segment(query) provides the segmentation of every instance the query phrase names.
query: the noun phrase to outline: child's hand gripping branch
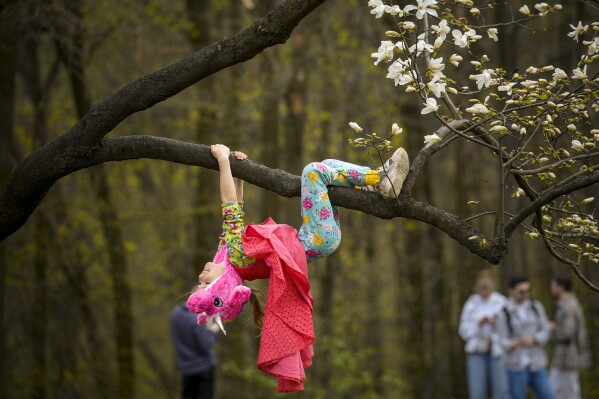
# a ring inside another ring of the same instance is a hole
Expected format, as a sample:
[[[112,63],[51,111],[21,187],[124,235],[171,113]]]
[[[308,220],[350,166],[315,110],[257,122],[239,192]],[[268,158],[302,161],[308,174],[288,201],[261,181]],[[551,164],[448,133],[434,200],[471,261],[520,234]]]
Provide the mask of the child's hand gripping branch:
[[[221,200],[223,203],[234,202],[243,202],[243,180],[233,177],[231,171],[229,159],[230,155],[235,156],[238,160],[243,160],[247,159],[247,155],[240,151],[231,152],[227,146],[220,144],[211,145],[211,152],[215,159],[218,161],[220,174],[220,186]]]

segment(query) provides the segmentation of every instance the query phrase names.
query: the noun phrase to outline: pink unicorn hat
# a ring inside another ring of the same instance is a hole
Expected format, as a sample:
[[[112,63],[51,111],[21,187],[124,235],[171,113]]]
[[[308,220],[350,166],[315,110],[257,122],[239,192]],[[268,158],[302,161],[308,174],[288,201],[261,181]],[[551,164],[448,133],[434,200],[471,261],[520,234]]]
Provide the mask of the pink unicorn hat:
[[[249,300],[251,293],[251,289],[244,285],[243,280],[236,270],[234,266],[230,264],[227,254],[226,245],[221,245],[214,258],[213,262],[218,263],[225,262],[225,266],[224,273],[208,285],[205,289],[199,290],[191,294],[187,301],[187,305],[190,311],[198,314],[198,324],[205,324],[209,322],[215,322],[226,336],[223,321],[234,320],[242,312],[244,304]]]

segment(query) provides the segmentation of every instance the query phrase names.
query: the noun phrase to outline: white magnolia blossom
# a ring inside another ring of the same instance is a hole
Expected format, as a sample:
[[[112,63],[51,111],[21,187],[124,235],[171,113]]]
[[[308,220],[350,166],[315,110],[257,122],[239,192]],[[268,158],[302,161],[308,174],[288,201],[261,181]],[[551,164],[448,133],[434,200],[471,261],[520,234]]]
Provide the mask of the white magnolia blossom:
[[[427,114],[432,112],[436,112],[439,108],[439,106],[434,98],[427,98],[426,103],[424,103],[425,107],[421,110],[421,114]]]
[[[398,24],[403,28],[401,29],[407,30],[411,30],[415,29],[416,24],[410,21],[405,21]]]
[[[496,125],[489,129],[489,132],[502,134],[506,132],[507,132],[508,129],[504,126],[500,125]]]
[[[479,16],[480,14],[480,9],[476,8],[477,7],[473,7],[471,8],[470,9],[470,13],[475,17]]]
[[[406,74],[410,75],[410,59],[405,60],[398,59],[391,64],[388,69],[388,73],[386,77],[395,81],[396,87],[402,79]],[[406,83],[411,83],[410,81]]]
[[[577,26],[571,25],[570,23],[570,27],[574,30],[572,32],[568,33],[568,36],[573,38],[574,40],[578,42],[578,40],[579,36],[587,31],[588,27],[588,25],[582,25],[581,21],[579,21]]]
[[[372,53],[371,56],[373,58],[377,58],[373,65],[378,65],[379,62],[384,61],[392,61],[393,57],[394,50],[396,46],[393,42],[389,41],[382,41],[381,44],[376,53]]]
[[[564,80],[568,78],[568,75],[563,70],[559,68],[555,68],[555,70],[552,76],[554,81]]]
[[[531,88],[537,86],[539,82],[537,81],[530,80],[527,80],[520,82],[520,86],[521,85],[526,88]]]
[[[439,58],[432,58],[430,61],[428,68],[431,71],[436,74],[441,71],[445,68],[445,64],[443,62],[443,58],[441,57]]]
[[[585,65],[583,69],[577,68],[573,70],[573,74],[572,78],[574,79],[578,79],[582,80],[583,79],[587,79],[588,77],[586,73],[587,69],[587,65]]]
[[[368,5],[369,7],[373,7],[373,9],[369,12],[374,15],[375,15],[376,18],[381,18],[383,15],[385,11],[385,6],[382,1],[383,0],[369,0]]]
[[[540,13],[541,16],[546,16],[549,10],[549,6],[548,4],[543,2],[544,3],[539,3],[534,6]]]
[[[478,40],[481,36],[476,35],[476,31],[473,28],[463,33],[457,29],[452,30],[452,35],[454,38],[454,44],[462,48],[467,47],[470,41]]]
[[[494,82],[494,78],[493,80],[492,75],[493,70],[489,69],[485,69],[481,74],[473,75],[471,75],[468,77],[472,80],[476,80],[477,86],[480,91],[483,87],[487,88],[491,85],[490,84]]]
[[[460,61],[464,60],[463,59],[462,57],[456,54],[454,54],[449,58],[449,62],[455,66],[458,67]]]
[[[581,202],[581,204],[586,204],[590,203],[594,201],[594,197],[590,197],[583,199]]]
[[[427,85],[429,91],[433,93],[436,97],[440,98],[443,92],[444,93],[445,92],[446,84],[437,80],[431,80]]]
[[[444,39],[440,37],[437,37],[434,42],[433,45],[433,47],[435,50],[440,48],[443,45]]]
[[[429,43],[425,41],[425,33],[422,34],[418,36],[418,41],[416,45],[412,45],[408,50],[411,54],[412,53],[416,50],[416,56],[418,56],[423,53],[432,53],[434,49],[433,47],[434,46]]]
[[[394,136],[399,134],[403,132],[403,129],[399,127],[400,126],[396,123],[393,123],[391,132],[391,136]]]
[[[542,3],[535,4],[534,8],[541,12],[545,11],[549,9],[549,5],[546,3],[542,2]]]
[[[571,145],[572,148],[576,151],[584,151],[584,144],[583,144],[578,140],[572,140]]]
[[[489,37],[490,38],[496,42],[498,41],[498,35],[497,37],[498,31],[496,28],[490,28],[487,30],[487,34]]]
[[[517,198],[518,197],[525,195],[525,193],[523,189],[522,188],[518,188],[514,193],[513,196]]]
[[[357,132],[362,132],[363,130],[363,129],[358,123],[354,122],[350,122],[349,125],[351,128]]]
[[[394,6],[385,6],[385,12],[393,16],[403,17],[407,14],[397,5],[392,5]]]
[[[439,24],[440,25],[433,25],[431,26],[431,30],[433,33],[437,35],[444,40],[446,39],[447,34],[449,34],[451,30],[446,19],[442,19]]]
[[[433,144],[441,141],[442,139],[435,133],[431,135],[425,135],[424,139],[424,143],[427,144]]]
[[[507,84],[498,86],[497,90],[503,92],[507,92],[508,95],[512,95],[512,90],[513,86],[517,83],[509,83]]]
[[[595,53],[599,53],[599,37],[595,37],[593,40],[589,41],[583,41],[583,44],[589,46],[588,51],[588,55],[591,56],[595,54]]]
[[[387,78],[395,80],[397,86],[397,80],[405,73],[406,69],[402,60],[400,59],[395,61],[389,66],[388,71]]]
[[[437,11],[429,7],[437,4],[437,0],[417,0],[417,5],[407,5],[404,9],[405,12],[409,12],[417,9],[416,14],[417,19],[422,19],[427,14],[431,15],[435,17],[438,17]]]
[[[483,104],[479,103],[477,103],[472,106],[473,107],[466,108],[466,111],[473,114],[486,114],[490,112],[488,108]]]
[[[531,14],[530,11],[530,10],[527,5],[525,5],[519,8],[519,12],[525,15],[529,16]]]
[[[396,81],[396,86],[399,85],[401,86],[410,84],[414,82],[415,80],[413,76],[409,73],[406,73],[400,77],[399,80]]]

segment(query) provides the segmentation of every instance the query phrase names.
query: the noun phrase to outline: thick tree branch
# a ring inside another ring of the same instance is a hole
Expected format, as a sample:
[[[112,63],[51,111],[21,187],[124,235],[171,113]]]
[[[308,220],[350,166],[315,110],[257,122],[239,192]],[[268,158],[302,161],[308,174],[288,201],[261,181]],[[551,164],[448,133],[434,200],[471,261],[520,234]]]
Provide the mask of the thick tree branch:
[[[398,200],[384,198],[378,194],[360,190],[333,187],[329,189],[331,201],[335,205],[363,212],[385,220],[399,217],[413,219],[432,225],[443,231],[463,246],[475,254],[491,263],[497,264],[504,256],[507,248],[485,238],[483,234],[455,215],[418,201],[409,196],[403,196]],[[166,138],[147,136],[126,136],[122,137],[103,139],[98,147],[84,158],[72,158],[68,164],[75,166],[67,173],[107,162],[146,158],[155,159],[218,170],[218,164],[212,156],[208,145],[194,144]],[[231,166],[233,175],[259,187],[269,190],[286,197],[300,197],[300,177],[279,169],[272,169],[249,160],[241,161],[231,158]],[[474,240],[469,238],[477,236]]]
[[[49,142],[32,154],[13,171],[5,191],[0,198],[0,241],[16,231],[24,224],[48,191],[57,180],[79,168],[79,161],[86,158],[98,148],[99,141],[130,115],[148,108],[175,95],[184,89],[217,72],[238,63],[249,60],[269,47],[286,42],[293,30],[301,20],[326,0],[286,0],[253,25],[238,34],[224,39],[198,51],[183,59],[160,70],[142,77],[132,82],[107,99],[93,106],[83,118],[63,135]]]

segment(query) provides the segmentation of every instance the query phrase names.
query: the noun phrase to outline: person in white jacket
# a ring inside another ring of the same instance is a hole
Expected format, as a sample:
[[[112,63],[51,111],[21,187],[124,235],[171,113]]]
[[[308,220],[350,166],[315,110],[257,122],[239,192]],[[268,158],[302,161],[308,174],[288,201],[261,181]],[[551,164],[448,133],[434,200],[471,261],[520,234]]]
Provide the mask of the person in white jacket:
[[[493,399],[508,399],[508,391],[507,374],[502,365],[501,358],[505,352],[499,342],[496,326],[496,320],[506,304],[506,297],[495,291],[495,285],[491,276],[487,273],[482,273],[476,281],[474,288],[475,293],[469,297],[464,306],[460,317],[459,334],[466,342],[465,349],[467,356],[467,371],[469,399],[486,399],[490,387]]]

